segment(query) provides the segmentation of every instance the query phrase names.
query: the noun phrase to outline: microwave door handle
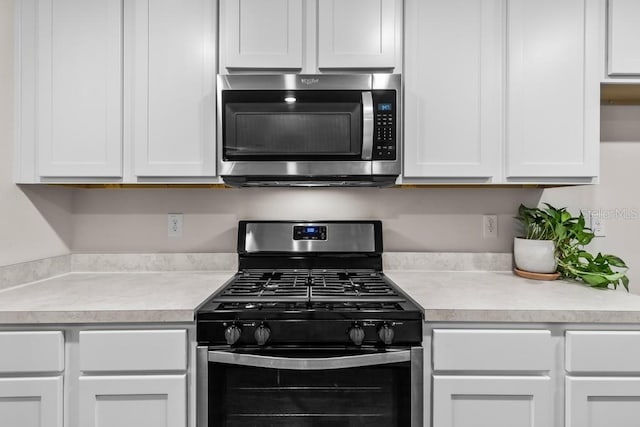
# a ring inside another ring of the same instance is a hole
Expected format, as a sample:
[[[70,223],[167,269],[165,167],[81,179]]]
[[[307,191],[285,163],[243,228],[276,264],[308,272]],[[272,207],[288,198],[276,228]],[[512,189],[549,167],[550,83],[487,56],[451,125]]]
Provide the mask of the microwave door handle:
[[[362,92],[363,118],[363,125],[362,134],[363,138],[362,149],[362,160],[372,160],[374,131],[374,120],[373,101],[371,92]]]
[[[265,356],[254,354],[241,354],[230,352],[212,350],[208,352],[208,358],[209,362],[214,362],[228,364],[275,369],[308,370],[328,370],[388,364],[411,361],[411,350],[388,351],[380,353],[333,357],[325,358],[298,358]]]

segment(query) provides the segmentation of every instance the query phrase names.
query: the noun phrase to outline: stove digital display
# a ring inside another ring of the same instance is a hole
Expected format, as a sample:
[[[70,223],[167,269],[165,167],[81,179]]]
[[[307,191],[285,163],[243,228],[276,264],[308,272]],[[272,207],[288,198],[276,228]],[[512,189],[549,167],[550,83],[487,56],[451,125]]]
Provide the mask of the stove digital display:
[[[307,225],[305,226],[294,226],[294,230],[293,237],[294,240],[327,240],[327,226]]]

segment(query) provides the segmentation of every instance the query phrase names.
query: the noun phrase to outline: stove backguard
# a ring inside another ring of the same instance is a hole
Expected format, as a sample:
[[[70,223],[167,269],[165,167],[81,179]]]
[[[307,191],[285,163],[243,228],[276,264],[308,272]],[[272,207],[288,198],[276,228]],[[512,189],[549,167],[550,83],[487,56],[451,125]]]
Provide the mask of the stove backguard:
[[[366,269],[382,270],[382,225],[380,221],[239,221],[238,234],[239,270],[256,269]]]

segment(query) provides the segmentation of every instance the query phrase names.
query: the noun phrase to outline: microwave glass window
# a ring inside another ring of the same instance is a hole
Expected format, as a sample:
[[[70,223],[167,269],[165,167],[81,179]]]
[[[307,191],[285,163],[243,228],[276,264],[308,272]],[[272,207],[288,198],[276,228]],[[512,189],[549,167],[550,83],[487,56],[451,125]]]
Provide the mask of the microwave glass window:
[[[224,157],[228,160],[240,159],[249,160],[283,159],[290,160],[360,158],[362,147],[362,117],[361,92],[343,94],[331,98],[325,93],[298,93],[286,96],[281,93],[268,93],[262,96],[252,91],[241,94],[247,99],[239,99],[238,93],[224,101]],[[296,102],[286,102],[285,98],[294,98]]]

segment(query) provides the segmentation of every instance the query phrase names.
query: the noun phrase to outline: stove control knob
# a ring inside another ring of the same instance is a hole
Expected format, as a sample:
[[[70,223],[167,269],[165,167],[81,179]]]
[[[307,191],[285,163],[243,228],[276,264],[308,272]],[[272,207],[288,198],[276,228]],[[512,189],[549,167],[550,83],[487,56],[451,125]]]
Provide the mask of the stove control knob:
[[[394,337],[394,330],[392,326],[385,322],[381,326],[378,330],[378,335],[381,341],[386,345],[391,345],[393,341]]]
[[[234,324],[232,324],[225,329],[224,333],[227,344],[232,345],[236,343],[239,339],[241,335],[241,328]]]
[[[265,345],[266,343],[269,339],[271,335],[271,331],[270,328],[263,323],[261,323],[255,331],[254,334],[255,339],[258,345]]]
[[[349,337],[352,342],[356,345],[358,346],[362,345],[365,335],[363,328],[358,324],[355,324],[350,328],[349,333]]]

